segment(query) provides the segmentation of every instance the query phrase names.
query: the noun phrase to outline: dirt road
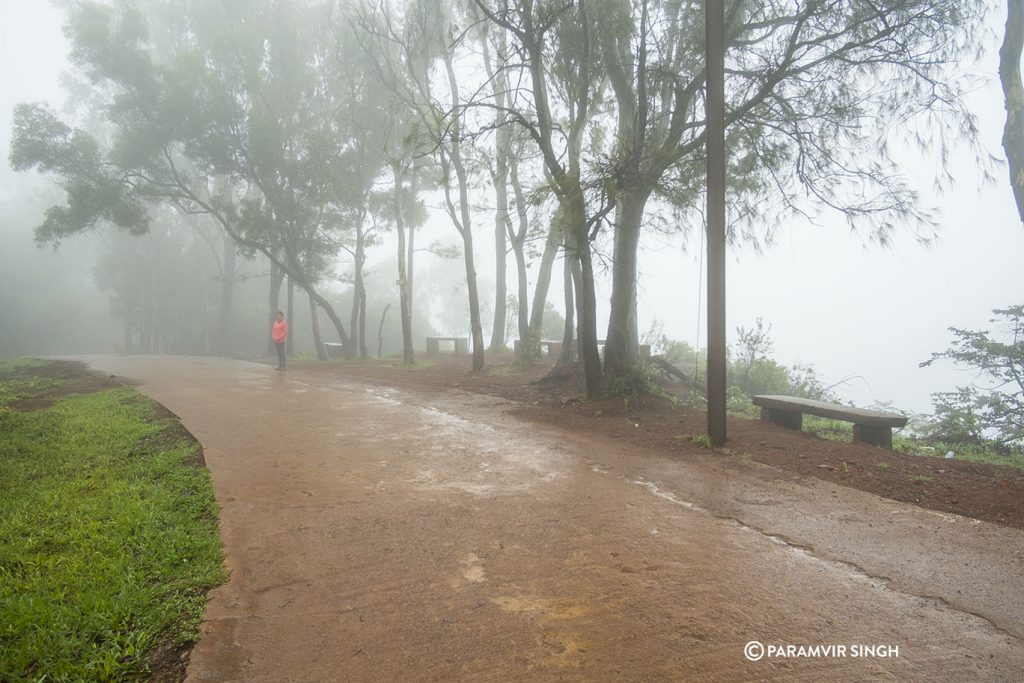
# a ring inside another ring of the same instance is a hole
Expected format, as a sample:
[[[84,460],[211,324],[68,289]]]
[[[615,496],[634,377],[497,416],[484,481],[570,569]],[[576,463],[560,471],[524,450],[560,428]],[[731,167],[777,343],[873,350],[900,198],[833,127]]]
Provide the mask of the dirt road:
[[[771,468],[716,458],[688,461],[629,451],[629,446],[522,423],[508,416],[501,400],[453,392],[445,402],[249,363],[207,358],[83,357],[94,369],[139,380],[141,390],[174,411],[202,444],[214,480],[231,580],[211,594],[202,637],[187,669],[189,681],[484,680],[949,680],[1017,681],[1024,668],[1024,533],[909,506],[821,482],[790,478]]]

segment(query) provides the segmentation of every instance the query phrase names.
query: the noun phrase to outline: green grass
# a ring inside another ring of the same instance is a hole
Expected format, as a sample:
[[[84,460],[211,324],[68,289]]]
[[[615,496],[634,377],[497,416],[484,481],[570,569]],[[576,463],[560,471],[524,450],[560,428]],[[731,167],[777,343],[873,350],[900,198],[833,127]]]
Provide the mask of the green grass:
[[[1001,465],[1012,467],[1019,469],[1024,469],[1024,452],[1019,451],[1006,453],[999,452],[982,444],[949,444],[927,441],[916,438],[908,438],[894,436],[894,451],[942,460],[948,451],[954,451],[954,459],[981,463]]]
[[[907,477],[911,480],[926,483],[933,481],[933,477],[926,475],[911,475]]]
[[[852,441],[852,425],[848,422],[810,415],[803,415],[803,431],[821,438],[837,441],[848,442]]]
[[[158,647],[186,644],[197,637],[207,590],[225,580],[217,524],[217,511],[207,470],[192,463],[197,447],[181,432],[172,432],[154,414],[154,404],[129,388],[122,387],[95,393],[59,396],[50,407],[26,413],[0,406],[0,589],[0,681],[96,681],[146,678],[151,656]],[[25,367],[19,367],[19,377],[0,379],[3,399],[32,397],[32,387],[24,380]],[[4,361],[0,371],[10,376],[10,361]]]
[[[511,376],[521,374],[522,368],[512,363],[505,363],[507,364],[492,365],[485,368],[487,375],[496,377]]]

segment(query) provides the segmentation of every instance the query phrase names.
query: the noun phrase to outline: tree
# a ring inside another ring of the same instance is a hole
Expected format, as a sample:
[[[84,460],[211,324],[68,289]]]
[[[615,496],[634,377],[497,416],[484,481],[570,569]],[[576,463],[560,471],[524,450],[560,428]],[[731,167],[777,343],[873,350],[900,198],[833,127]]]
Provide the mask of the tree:
[[[491,95],[495,109],[495,142],[494,157],[491,166],[491,180],[494,188],[496,207],[494,219],[495,257],[495,303],[491,337],[489,348],[493,351],[505,348],[508,335],[506,329],[506,307],[509,301],[507,290],[507,245],[510,240],[517,258],[518,296],[514,298],[517,303],[519,324],[525,322],[525,314],[519,303],[525,304],[525,263],[521,268],[519,256],[522,252],[522,239],[517,240],[517,230],[513,228],[510,211],[509,189],[510,173],[516,173],[518,169],[510,169],[510,163],[515,164],[512,148],[512,128],[503,124],[504,112],[508,107],[509,86],[507,78],[508,53],[505,32],[499,26],[492,32],[487,31],[487,22],[478,22],[483,29],[480,39],[485,70],[491,87]],[[494,59],[492,63],[490,33],[494,33]],[[525,328],[520,324],[520,339],[525,342]]]
[[[592,47],[592,24],[586,1],[535,2],[528,0],[489,3],[485,0],[475,0],[477,7],[487,19],[506,31],[524,77],[524,94],[513,94],[506,116],[507,121],[522,126],[539,149],[545,172],[558,205],[553,226],[560,227],[567,254],[577,265],[579,277],[575,278],[578,336],[584,369],[585,390],[588,397],[597,397],[602,385],[602,369],[597,343],[596,298],[591,242],[601,222],[611,209],[602,183],[592,183],[584,168],[583,151],[586,132],[603,97],[603,76],[599,65],[600,55]],[[535,299],[534,316],[544,308]]]
[[[806,211],[801,195],[873,227],[875,237],[884,242],[897,221],[926,225],[927,217],[902,179],[888,150],[885,132],[891,124],[932,112],[936,127],[975,136],[974,121],[961,100],[957,82],[946,80],[945,67],[972,46],[982,3],[959,0],[786,0],[777,2],[733,2],[726,9],[728,146],[731,150],[729,174],[734,217],[763,224],[766,207],[781,200],[782,213]],[[605,369],[608,382],[638,363],[636,323],[636,257],[646,207],[650,199],[696,210],[702,184],[705,130],[702,96],[705,77],[702,0],[675,2],[636,0],[629,6],[604,0],[595,0],[601,47],[617,105],[617,132],[609,164],[617,206],[612,296]]]
[[[989,440],[1005,448],[1024,446],[1024,304],[992,311],[997,316],[989,321],[1000,326],[1003,334],[997,337],[987,330],[977,331],[949,328],[955,337],[951,346],[943,352],[933,353],[931,359],[920,364],[926,368],[939,360],[950,360],[955,364],[976,371],[980,384],[959,388],[953,392],[933,394],[933,404],[936,410],[938,435],[952,442],[978,442]]]
[[[1002,46],[999,55],[999,73],[1004,95],[1005,107],[1007,113],[1002,140],[1002,144],[1007,155],[1010,182],[1020,218],[1024,222],[1024,84],[1021,77],[1021,58],[1024,47],[1024,0],[1007,0],[1007,18]]]
[[[367,324],[366,313],[367,298],[364,269],[368,248],[376,244],[378,231],[393,218],[389,194],[376,189],[377,181],[388,166],[387,158],[390,128],[379,123],[388,119],[389,98],[386,89],[379,88],[372,68],[350,16],[340,12],[332,25],[335,38],[332,76],[337,79],[336,87],[343,95],[334,122],[341,136],[351,142],[343,151],[343,162],[352,171],[346,184],[349,191],[342,208],[346,221],[352,228],[342,246],[353,258],[353,296],[349,328],[359,355],[365,358],[368,354],[366,339]]]
[[[158,214],[150,231],[138,238],[115,232],[110,235],[94,269],[94,277],[99,289],[109,292],[112,313],[124,321],[124,352],[199,354],[207,352],[211,335],[210,304],[215,298],[215,289],[206,274],[209,260],[201,250],[197,255],[194,241],[176,223],[176,216],[171,210],[166,210]],[[182,279],[184,272],[193,275]]]
[[[454,8],[443,7],[429,0],[412,0],[406,3],[402,13],[393,12],[390,2],[382,2],[360,18],[366,36],[366,50],[375,59],[381,80],[407,108],[424,149],[418,150],[421,156],[432,155],[440,171],[440,186],[444,193],[445,209],[462,240],[473,346],[473,369],[480,372],[484,365],[484,347],[474,248],[473,220],[469,198],[471,181],[470,154],[463,136],[464,118],[459,81],[455,68],[456,50],[461,46],[461,36],[456,36],[452,25],[462,17],[455,16]],[[435,80],[435,66],[442,77]]]
[[[514,105],[508,116],[526,127],[540,149],[582,267],[582,288],[577,300],[588,396],[600,381],[622,387],[639,361],[636,319],[637,255],[649,202],[684,216],[699,217],[703,187],[705,124],[703,116],[704,72],[703,0],[591,0],[555,2],[475,0],[486,16],[516,38],[515,51],[529,77],[532,111]],[[928,215],[904,183],[888,150],[889,125],[913,119],[925,129],[933,123],[937,142],[976,135],[974,120],[961,102],[959,82],[946,80],[946,67],[974,45],[982,4],[976,0],[781,0],[766,3],[739,0],[728,5],[727,121],[734,234],[757,240],[761,227],[788,213],[807,213],[814,204],[843,212],[855,225],[867,224],[882,243],[900,221],[913,224],[927,236]],[[589,241],[609,211],[614,212],[613,286],[604,372],[590,349],[594,299],[590,291]],[[573,167],[575,134],[597,106],[602,120],[614,116],[614,127],[596,126],[586,168]],[[571,77],[564,78],[551,54],[555,46],[573,55]],[[553,120],[549,95],[562,85],[562,116]],[[565,153],[552,144],[554,132],[565,132]],[[606,82],[615,100],[610,105],[598,97]]]
[[[333,132],[326,102],[331,95],[321,77],[324,45],[317,41],[325,7],[312,3],[231,3],[214,6],[169,0],[166,6],[178,10],[184,18],[173,50],[154,48],[143,15],[127,4],[111,7],[84,1],[71,12],[68,24],[73,59],[106,99],[107,116],[115,132],[113,143],[105,148],[86,132],[66,124],[44,105],[20,105],[16,111],[11,163],[17,169],[34,168],[57,175],[67,193],[67,204],[53,207],[36,233],[39,242],[55,242],[105,221],[139,235],[149,230],[149,204],[167,202],[187,214],[205,213],[214,218],[247,254],[261,252],[326,311],[348,353],[352,352],[343,323],[314,285],[335,251],[339,221],[337,188],[343,186],[345,169],[339,163],[342,140]],[[233,180],[226,190],[215,181],[225,177]]]

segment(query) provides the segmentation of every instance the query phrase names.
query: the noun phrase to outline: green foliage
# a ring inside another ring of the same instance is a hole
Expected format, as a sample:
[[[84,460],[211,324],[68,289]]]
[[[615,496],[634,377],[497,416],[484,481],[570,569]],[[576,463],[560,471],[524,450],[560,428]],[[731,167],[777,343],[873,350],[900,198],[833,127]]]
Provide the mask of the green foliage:
[[[554,306],[551,302],[545,301],[541,333],[542,339],[551,340],[559,340],[563,338],[565,325],[565,317]]]
[[[13,170],[35,169],[58,177],[67,197],[66,204],[53,206],[46,211],[44,222],[37,229],[36,238],[39,243],[56,243],[104,221],[114,224],[134,234],[143,234],[149,227],[148,215],[139,197],[132,192],[131,186],[105,165],[98,142],[85,131],[72,129],[60,121],[50,107],[40,104],[20,104],[15,107],[10,159]]]
[[[758,317],[753,328],[737,327],[738,342],[732,347],[727,363],[727,410],[732,414],[753,418],[759,415],[760,409],[752,404],[751,397],[760,394],[777,394],[822,400],[832,400],[828,390],[822,383],[814,367],[805,363],[799,363],[787,368],[770,357],[773,347],[770,335],[771,327]],[[703,376],[705,352],[695,350],[688,342],[672,340],[661,334],[654,345],[665,360],[693,378],[698,378],[702,385],[706,384]]]
[[[893,446],[895,451],[916,456],[944,459],[947,452],[952,451],[955,459],[988,464],[1008,466],[1024,470],[1024,451],[999,448],[988,442],[977,444],[944,442],[925,435],[894,435]]]
[[[726,408],[728,412],[735,415],[752,419],[758,417],[760,413],[760,409],[752,403],[751,396],[738,387],[734,386],[728,386],[726,393]]]
[[[947,351],[932,354],[932,358],[920,365],[927,367],[939,360],[949,360],[957,365],[975,370],[982,384],[958,388],[952,392],[937,393],[932,396],[936,419],[926,433],[931,439],[952,444],[979,446],[987,444],[1005,452],[1020,452],[1024,445],[1024,304],[992,311],[997,316],[989,321],[1000,327],[1001,338],[986,330],[978,331],[950,328],[955,338]]]
[[[47,409],[30,412],[0,410],[0,559],[0,680],[35,680],[115,680],[146,678],[149,657],[157,645],[186,643],[196,639],[207,590],[225,580],[216,520],[217,512],[207,471],[192,464],[194,444],[176,438],[170,441],[153,412],[153,404],[126,387],[96,393],[66,396]],[[20,397],[32,397],[32,389],[12,386],[5,380],[0,386]]]
[[[700,367],[700,353],[685,341],[670,340],[666,335],[660,335],[654,345],[658,352],[671,364],[680,368],[691,377],[696,377],[702,369]]]
[[[711,450],[714,448],[709,436],[704,434],[700,434],[691,436],[690,440],[694,443],[703,448]]]
[[[800,363],[788,368],[771,358],[774,346],[771,337],[771,325],[757,317],[754,327],[749,329],[742,326],[737,327],[737,343],[733,345],[727,367],[727,382],[729,389],[730,408],[739,414],[750,415],[755,413],[752,406],[748,406],[749,397],[760,394],[779,394],[819,400],[829,400],[828,391],[822,384],[813,365]],[[747,396],[747,403],[742,399]]]
[[[51,205],[36,232],[36,241],[53,244],[98,225],[113,224],[136,236],[147,232],[157,205],[171,206],[189,216],[210,215],[231,235],[245,258],[263,252],[303,288],[311,289],[350,239],[351,226],[365,219],[371,190],[382,165],[383,128],[367,65],[353,68],[353,52],[360,52],[346,21],[329,16],[332,7],[320,2],[277,3],[264,0],[226,5],[158,0],[146,3],[72,3],[66,27],[77,76],[89,95],[82,128],[64,122],[46,105],[20,105],[16,110],[11,160],[17,170],[35,169],[55,177],[65,192],[64,203]],[[131,309],[122,301],[115,301],[117,309]],[[340,323],[336,323],[341,339],[346,336]]]
[[[730,362],[727,368],[727,383],[748,396],[763,394],[785,394],[794,395],[794,387],[789,370],[770,358],[774,348],[770,337],[771,325],[766,326],[761,318],[757,318],[754,328],[748,330],[741,326],[737,328],[738,341],[733,347]]]
[[[655,367],[648,363],[644,363],[631,367],[608,381],[604,389],[604,397],[620,397],[627,401],[628,407],[628,401],[643,395],[652,395],[664,397],[668,396],[661,388],[659,384],[659,374]]]
[[[852,433],[852,425],[848,422],[810,415],[803,415],[803,431],[825,439],[847,442],[850,441]]]

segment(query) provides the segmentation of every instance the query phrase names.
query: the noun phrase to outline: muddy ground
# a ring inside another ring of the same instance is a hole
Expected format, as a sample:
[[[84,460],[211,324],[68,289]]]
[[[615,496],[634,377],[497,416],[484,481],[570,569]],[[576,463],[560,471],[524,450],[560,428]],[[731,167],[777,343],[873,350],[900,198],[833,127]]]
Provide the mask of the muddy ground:
[[[340,362],[293,362],[293,367],[306,372],[364,380],[390,386],[437,392],[462,391],[497,396],[522,404],[514,413],[523,419],[620,440],[635,448],[687,456],[709,452],[694,438],[707,433],[707,414],[664,398],[648,397],[627,402],[620,399],[582,401],[582,378],[577,368],[553,373],[550,361],[525,370],[515,367],[510,358],[498,358],[482,373],[471,372],[471,358],[445,354],[420,357],[421,364],[407,369],[392,361]],[[798,475],[812,477],[921,507],[1024,529],[1024,469],[958,460],[910,455],[860,443],[832,441],[754,420],[729,417],[727,443],[717,453],[724,458],[756,461]],[[686,400],[688,396],[686,387],[666,382],[666,390]]]

